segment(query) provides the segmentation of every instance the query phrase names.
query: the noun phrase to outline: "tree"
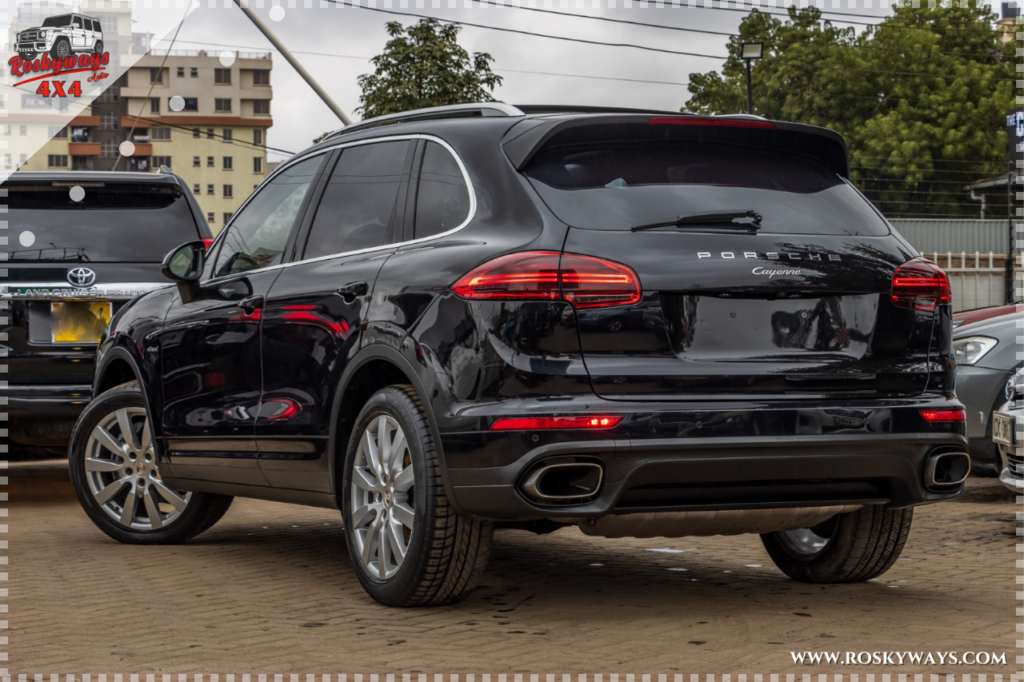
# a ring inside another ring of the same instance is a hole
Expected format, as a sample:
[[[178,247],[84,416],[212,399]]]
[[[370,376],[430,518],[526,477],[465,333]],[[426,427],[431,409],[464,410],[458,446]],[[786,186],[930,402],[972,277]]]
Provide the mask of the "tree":
[[[730,39],[729,54],[721,73],[691,74],[688,110],[705,114],[735,113],[745,110],[745,77],[738,50],[743,42],[764,42],[766,57],[753,66],[754,112],[772,118],[830,127],[844,135],[849,145],[853,180],[887,215],[976,214],[979,207],[961,189],[968,182],[1006,172],[1007,154],[1005,115],[1013,103],[1013,42],[1006,46],[992,23],[994,17],[986,6],[931,7],[895,6],[893,16],[857,35],[853,29],[836,28],[813,7],[802,10],[789,8],[787,20],[754,11],[741,22],[739,35]]]
[[[391,38],[382,53],[371,60],[376,69],[374,73],[361,75],[357,80],[362,90],[358,111],[365,118],[429,107],[481,101],[494,101],[492,90],[502,83],[502,78],[491,71],[492,56],[487,53],[470,54],[458,44],[457,37],[462,28],[459,24],[445,24],[433,19],[424,19],[407,29],[397,22],[387,22],[386,29]]]

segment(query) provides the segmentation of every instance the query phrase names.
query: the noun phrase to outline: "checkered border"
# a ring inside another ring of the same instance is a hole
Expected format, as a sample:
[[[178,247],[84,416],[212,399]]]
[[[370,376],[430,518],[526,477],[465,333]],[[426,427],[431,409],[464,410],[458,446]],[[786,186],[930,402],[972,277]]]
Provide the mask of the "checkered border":
[[[63,682],[478,682],[476,674],[427,675],[395,674],[305,674],[255,674],[182,674],[135,674],[65,674]],[[673,674],[608,674],[545,674],[543,682],[735,682],[778,682],[797,682],[797,674],[704,674]],[[719,0],[507,0],[507,5],[566,9],[607,8],[639,9],[673,7],[732,6],[745,8],[751,6],[742,1]],[[792,0],[751,0],[751,5],[772,8],[817,6],[822,9],[857,9],[886,8],[897,3],[892,0]],[[355,0],[370,7],[399,8],[458,8],[460,0]],[[923,674],[832,674],[830,682],[895,682],[926,682]],[[125,4],[146,8],[175,6],[180,9],[194,3],[212,9],[218,7],[218,0],[143,0],[133,3],[128,0],[98,0],[99,7],[108,2],[115,8]],[[259,9],[269,6],[281,6],[289,9],[312,8],[315,1],[322,9],[331,5],[323,0],[250,0],[246,5]],[[1016,33],[1017,72],[1023,76],[1016,83],[1018,89],[1017,106],[1024,104],[1024,36],[1023,31]],[[6,602],[8,595],[8,539],[0,539],[0,600]],[[1015,191],[1016,247],[1024,250],[1024,191]],[[481,674],[479,682],[542,682],[539,674]],[[0,602],[0,649],[8,646],[8,605]],[[62,682],[59,674],[19,674],[16,682]],[[1004,682],[1004,675],[961,674],[959,682]],[[971,0],[926,0],[910,0],[914,7],[965,4]],[[0,25],[9,24],[15,0],[0,0]],[[0,210],[0,246],[7,247],[9,238],[5,204]],[[7,397],[0,398],[0,437],[7,438]],[[1024,682],[1024,655],[1018,654],[1014,662],[1022,669],[1006,676],[1009,682]],[[1024,298],[1024,271],[1015,272],[1014,290],[1017,300]],[[829,682],[829,674],[800,674],[800,682]],[[6,475],[8,467],[8,443],[1,443],[0,448],[0,470]],[[8,514],[8,492],[0,490],[0,520],[6,521]],[[928,674],[927,682],[958,682],[954,674]],[[8,323],[9,302],[0,300],[0,326]],[[1024,585],[1024,559],[1016,559],[1017,585]],[[6,376],[8,366],[1,361],[8,355],[4,347],[0,352],[0,376]],[[0,682],[13,682],[8,667],[0,667]],[[486,10],[488,6],[462,0],[462,7]],[[0,85],[8,85],[10,77],[5,67],[0,73]],[[1024,319],[1023,315],[1017,324],[1023,331],[1016,341],[1024,347]],[[1024,619],[1015,624],[1015,631],[1024,637]],[[8,666],[8,653],[0,650],[0,665]],[[5,248],[0,254],[0,266],[6,265],[8,255]],[[7,537],[8,523],[0,523],[0,536]],[[219,0],[223,8],[234,8],[233,0]],[[6,280],[8,273],[6,267],[0,267],[0,281]],[[8,475],[0,477],[0,489],[8,486]],[[1024,526],[1017,526],[1017,538],[1024,538]],[[1024,606],[1017,606],[1017,618],[1024,618]],[[1017,639],[1015,647],[1024,651],[1024,639]],[[1016,545],[1016,552],[1024,554],[1024,541]],[[1016,514],[1017,521],[1024,521],[1023,507]],[[0,120],[7,116],[7,110],[0,105]],[[1017,161],[1017,170],[1024,173],[1024,162]],[[1016,593],[1017,600],[1024,602],[1023,590]],[[1017,503],[1024,506],[1024,496],[1016,496]],[[1018,25],[1024,29],[1024,18],[1017,18]],[[0,150],[7,148],[7,142],[0,140]],[[7,334],[0,332],[0,341],[7,341]],[[6,198],[7,189],[0,189],[0,197]],[[1023,350],[1017,353],[1018,360],[1024,360]],[[0,379],[0,386],[7,387],[7,379]],[[0,182],[10,173],[0,173]],[[1017,453],[1024,456],[1024,446]],[[344,5],[333,5],[342,10]]]

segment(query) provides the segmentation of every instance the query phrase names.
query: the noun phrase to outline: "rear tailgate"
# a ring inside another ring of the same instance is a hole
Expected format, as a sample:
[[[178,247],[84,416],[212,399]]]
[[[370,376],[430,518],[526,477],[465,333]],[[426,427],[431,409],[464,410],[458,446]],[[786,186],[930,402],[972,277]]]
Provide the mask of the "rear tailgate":
[[[892,299],[893,274],[915,255],[843,177],[846,164],[831,137],[790,129],[681,124],[650,121],[579,126],[545,137],[525,165],[524,171],[551,210],[571,227],[564,251],[600,257],[627,265],[637,273],[644,294],[639,304],[578,311],[577,319],[584,359],[596,393],[607,398],[666,400],[758,398],[887,397],[915,396],[926,390],[936,311],[895,306]],[[759,230],[743,221],[653,228],[637,231],[630,228],[691,216],[750,210],[763,216]]]
[[[16,175],[3,184],[0,201],[6,204],[11,247],[5,282],[0,287],[0,298],[9,301],[9,316],[5,328],[9,386],[91,385],[95,348],[110,319],[125,302],[145,292],[169,285],[160,273],[160,263],[165,253],[180,243],[200,238],[186,191],[166,177],[154,182],[144,176],[138,180],[108,179],[102,174],[86,174],[81,181],[56,180],[30,174]],[[83,187],[85,196],[76,201],[71,198],[70,187]]]

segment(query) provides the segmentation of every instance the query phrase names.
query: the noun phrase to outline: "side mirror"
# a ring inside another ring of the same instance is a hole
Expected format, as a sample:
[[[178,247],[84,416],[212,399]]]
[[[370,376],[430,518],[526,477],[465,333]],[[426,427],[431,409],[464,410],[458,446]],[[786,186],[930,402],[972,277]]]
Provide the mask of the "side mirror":
[[[180,283],[193,283],[199,280],[205,267],[206,251],[205,243],[201,240],[186,243],[181,245],[166,255],[162,262],[161,271],[167,278]]]

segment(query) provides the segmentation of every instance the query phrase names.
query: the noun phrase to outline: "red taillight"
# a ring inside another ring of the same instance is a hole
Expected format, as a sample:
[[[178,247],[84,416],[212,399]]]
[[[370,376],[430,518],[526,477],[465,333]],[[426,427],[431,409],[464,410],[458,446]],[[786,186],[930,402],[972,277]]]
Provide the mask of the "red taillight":
[[[622,421],[623,417],[619,416],[577,416],[575,417],[538,417],[502,418],[495,421],[491,427],[490,431],[529,430],[576,429],[603,429],[612,428]]]
[[[556,300],[561,298],[559,290],[559,252],[521,252],[500,257],[476,268],[456,282],[451,289],[460,297],[472,299]]]
[[[212,245],[215,239],[211,238],[203,238],[202,240],[204,244],[205,249],[208,251]]]
[[[775,129],[774,123],[764,121],[745,119],[712,118],[700,117],[655,117],[648,120],[648,125],[679,125],[745,128],[768,129]]]
[[[966,422],[965,411],[962,409],[953,409],[951,410],[921,410],[920,413],[923,419],[928,422]]]
[[[919,310],[932,311],[939,305],[951,303],[951,290],[946,273],[933,263],[923,258],[916,258],[899,267],[893,275],[892,292],[891,297],[895,305]]]
[[[597,258],[575,254],[551,252],[521,252],[500,257],[476,268],[453,285],[452,290],[460,297],[470,299],[535,300],[566,300],[579,309],[633,304],[641,299],[641,291],[638,278],[633,270],[621,264]]]

